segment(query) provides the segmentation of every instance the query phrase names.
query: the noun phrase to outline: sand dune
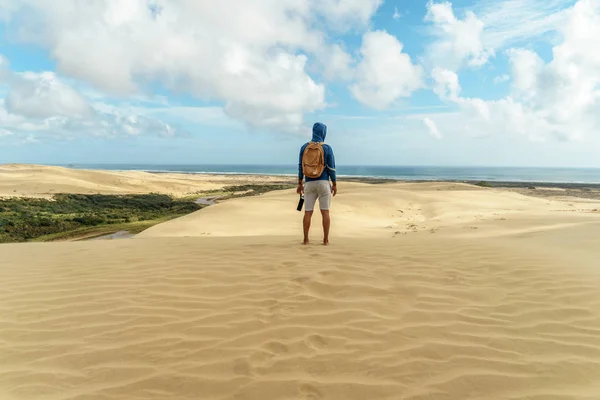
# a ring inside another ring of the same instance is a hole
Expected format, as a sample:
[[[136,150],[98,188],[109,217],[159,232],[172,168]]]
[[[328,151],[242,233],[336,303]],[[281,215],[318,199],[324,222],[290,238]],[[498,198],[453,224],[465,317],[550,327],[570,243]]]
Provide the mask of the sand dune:
[[[388,237],[416,233],[427,233],[448,234],[454,236],[492,236],[561,228],[567,226],[600,222],[600,201],[567,202],[530,197],[504,190],[485,189],[470,185],[447,183],[405,183],[372,185],[368,184],[344,183],[340,188],[340,196],[334,197],[332,214],[334,219],[332,234],[338,237]],[[259,197],[229,201],[152,228],[142,233],[138,237],[232,236],[301,235],[301,227],[296,207],[298,198],[294,190],[267,193]],[[314,219],[315,237],[319,231],[320,217],[318,212]]]
[[[3,399],[261,399],[411,399],[540,399],[597,399],[600,394],[600,277],[597,271],[500,243],[413,235],[401,240],[347,239],[329,248],[321,246],[301,247],[291,238],[169,238],[80,243],[3,245],[0,267],[0,391]]]
[[[177,196],[183,196],[203,191],[219,189],[227,185],[235,185],[251,183],[279,181],[283,178],[259,176],[227,176],[188,174],[165,173],[158,174],[136,171],[118,171],[80,170],[50,166],[24,165],[8,165],[0,165],[0,197],[18,196],[25,197],[52,197],[55,193],[110,194],[128,194],[161,193]]]
[[[600,281],[598,235],[600,224],[597,202],[533,198],[510,192],[448,183],[375,185],[343,184],[333,206],[332,246],[299,246],[301,214],[295,210],[297,197],[292,190],[229,201],[155,227],[130,240],[0,245],[0,400],[44,399],[57,400],[230,400],[367,400],[543,400],[600,399]],[[317,218],[313,239],[319,238]]]

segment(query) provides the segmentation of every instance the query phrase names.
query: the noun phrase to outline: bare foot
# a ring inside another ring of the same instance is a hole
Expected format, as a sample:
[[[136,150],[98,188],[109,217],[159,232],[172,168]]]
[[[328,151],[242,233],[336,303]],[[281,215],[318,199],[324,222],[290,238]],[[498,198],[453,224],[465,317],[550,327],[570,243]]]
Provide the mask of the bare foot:
[[[308,239],[306,239],[303,241],[303,245],[309,245],[309,243],[310,243]]]
[[[329,245],[329,240],[325,240],[322,242],[324,243],[322,244],[326,246]]]

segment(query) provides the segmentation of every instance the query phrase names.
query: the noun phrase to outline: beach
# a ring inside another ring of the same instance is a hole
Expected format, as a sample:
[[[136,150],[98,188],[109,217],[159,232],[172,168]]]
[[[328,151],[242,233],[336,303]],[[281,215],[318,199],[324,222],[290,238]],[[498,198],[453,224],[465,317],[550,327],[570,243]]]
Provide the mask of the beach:
[[[128,239],[47,243],[2,244],[0,250],[0,400],[168,399],[305,400],[399,399],[412,400],[596,399],[600,397],[600,247],[600,202],[592,188],[535,187],[524,182],[517,187],[485,187],[459,182],[388,182],[370,183],[340,180],[338,195],[332,200],[331,246],[320,246],[320,216],[315,212],[309,246],[301,246],[301,214],[296,209],[298,197],[294,189],[272,191],[256,196],[226,200],[193,213],[154,226]],[[0,165],[0,196],[52,197],[53,193],[162,193],[183,197],[232,185],[294,182],[294,178],[259,176],[231,176],[119,171],[81,171],[68,168]]]

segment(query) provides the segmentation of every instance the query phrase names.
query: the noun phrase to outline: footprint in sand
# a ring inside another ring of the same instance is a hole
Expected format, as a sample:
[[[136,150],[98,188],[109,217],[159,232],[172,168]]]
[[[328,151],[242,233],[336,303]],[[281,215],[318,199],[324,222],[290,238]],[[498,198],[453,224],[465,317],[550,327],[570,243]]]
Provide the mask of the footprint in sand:
[[[266,351],[260,351],[252,354],[249,358],[251,364],[255,367],[264,367],[270,364],[272,359],[277,356],[276,355],[270,352]]]
[[[269,323],[272,321],[273,317],[271,314],[265,312],[262,312],[255,314],[256,319],[261,322],[265,324]]]
[[[280,342],[274,341],[270,342],[263,346],[267,351],[272,353],[276,355],[283,354],[285,354],[289,352],[289,350],[288,346]]]
[[[319,335],[310,335],[305,341],[305,342],[307,346],[316,350],[321,349],[328,346],[328,343],[326,339]]]
[[[268,323],[275,319],[283,319],[293,313],[295,307],[288,305],[286,305],[281,302],[277,300],[268,300],[262,303],[267,309],[261,311],[256,314],[256,318],[260,321],[264,323]]]
[[[257,351],[250,355],[249,359],[252,366],[259,368],[263,368],[268,366],[272,364],[274,359],[281,355],[288,354],[289,350],[288,346],[280,342],[272,341],[262,346],[260,350]]]

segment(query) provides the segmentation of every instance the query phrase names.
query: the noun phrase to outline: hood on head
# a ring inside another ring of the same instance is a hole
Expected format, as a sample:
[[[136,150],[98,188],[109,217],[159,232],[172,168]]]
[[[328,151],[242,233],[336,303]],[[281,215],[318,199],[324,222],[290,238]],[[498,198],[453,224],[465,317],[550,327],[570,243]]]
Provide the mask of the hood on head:
[[[313,125],[313,129],[312,142],[324,142],[326,137],[327,129],[326,125],[318,122]]]

